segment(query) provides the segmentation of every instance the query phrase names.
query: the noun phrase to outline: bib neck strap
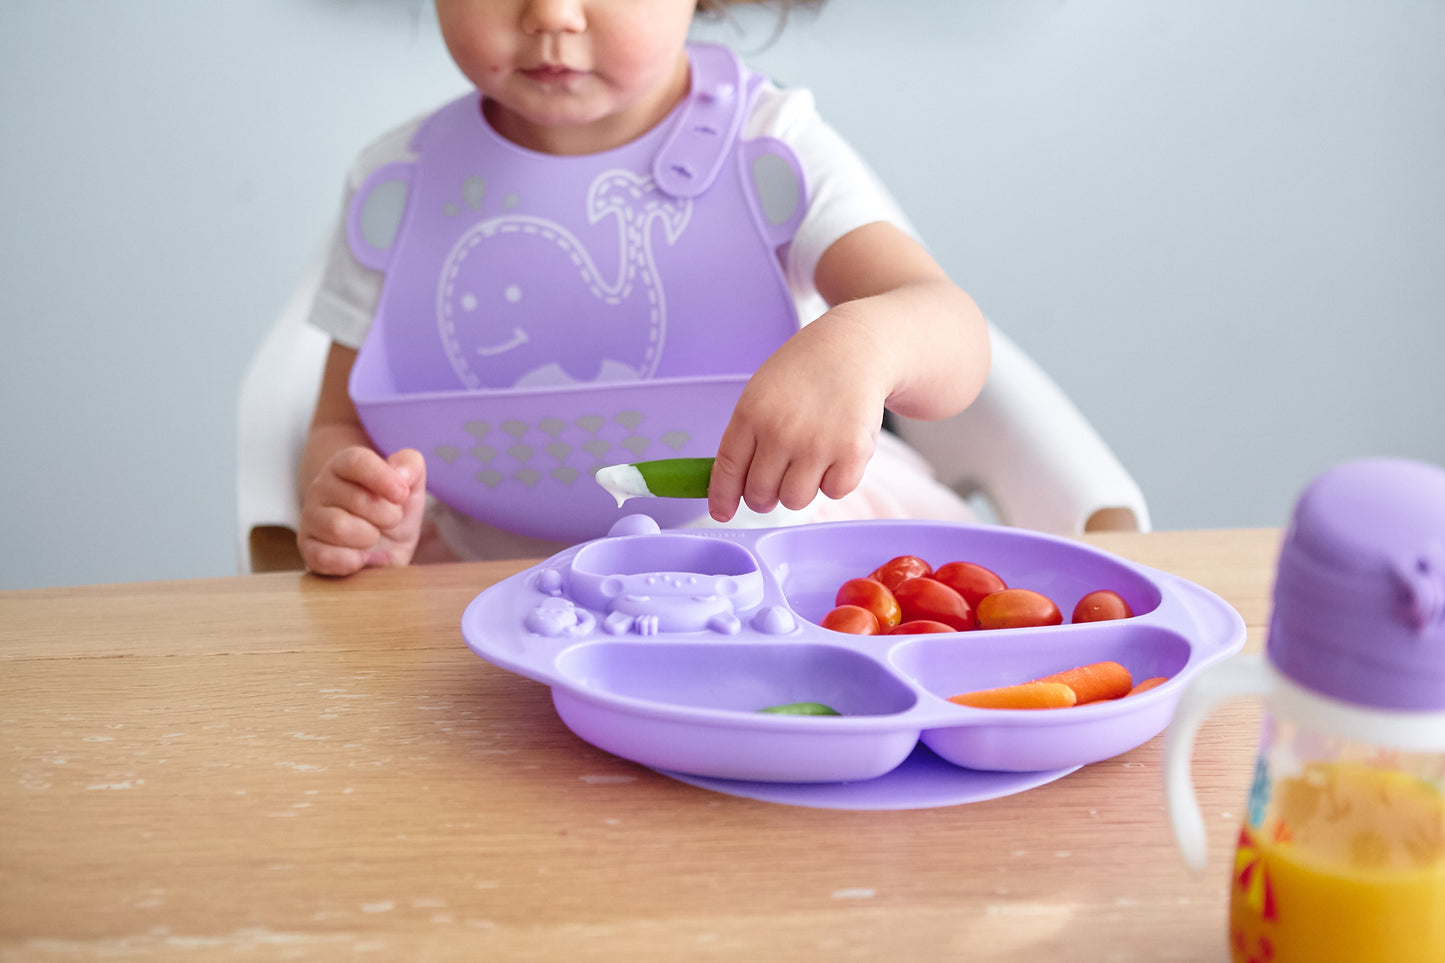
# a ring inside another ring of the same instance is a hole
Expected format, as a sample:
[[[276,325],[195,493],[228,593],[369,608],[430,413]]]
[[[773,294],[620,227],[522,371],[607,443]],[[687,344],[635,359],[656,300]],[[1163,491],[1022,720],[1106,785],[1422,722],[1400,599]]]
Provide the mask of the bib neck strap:
[[[741,128],[748,95],[744,68],[739,58],[725,47],[708,44],[695,44],[688,47],[691,75],[691,88],[673,127],[654,158],[652,174],[658,187],[673,197],[688,198],[699,196],[711,186]]]

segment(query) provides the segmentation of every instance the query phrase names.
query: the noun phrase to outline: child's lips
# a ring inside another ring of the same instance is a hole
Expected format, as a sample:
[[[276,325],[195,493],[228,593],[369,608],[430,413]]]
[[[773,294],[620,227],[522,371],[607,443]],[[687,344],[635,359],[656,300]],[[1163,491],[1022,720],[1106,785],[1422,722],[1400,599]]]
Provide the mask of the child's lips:
[[[543,83],[562,83],[581,76],[583,72],[560,64],[543,64],[534,67],[523,69],[520,73],[532,80]]]

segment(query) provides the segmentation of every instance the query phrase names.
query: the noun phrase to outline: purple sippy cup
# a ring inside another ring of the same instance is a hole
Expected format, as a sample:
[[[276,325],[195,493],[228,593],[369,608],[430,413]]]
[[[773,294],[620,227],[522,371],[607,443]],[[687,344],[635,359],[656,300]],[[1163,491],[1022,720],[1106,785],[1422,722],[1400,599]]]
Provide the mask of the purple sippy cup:
[[[1255,772],[1231,870],[1230,949],[1235,962],[1445,961],[1445,469],[1418,462],[1378,457],[1341,464],[1313,481],[1297,502],[1280,551],[1265,656],[1241,655],[1204,669],[1182,695],[1166,741],[1166,794],[1178,844],[1191,868],[1202,869],[1207,858],[1204,825],[1190,782],[1190,757],[1196,730],[1214,705],[1237,696],[1256,696],[1265,708]]]

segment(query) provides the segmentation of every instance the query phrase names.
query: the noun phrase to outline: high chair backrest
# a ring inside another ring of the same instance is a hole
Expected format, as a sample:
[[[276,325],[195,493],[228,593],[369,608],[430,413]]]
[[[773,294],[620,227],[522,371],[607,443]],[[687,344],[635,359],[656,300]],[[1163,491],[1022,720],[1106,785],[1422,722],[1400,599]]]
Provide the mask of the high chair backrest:
[[[1102,438],[1055,382],[996,326],[991,326],[993,361],[987,385],[974,404],[957,416],[932,423],[896,418],[891,427],[928,459],[941,480],[971,500],[985,518],[1016,527],[1067,535],[1102,529],[1150,530],[1149,512],[1140,488]],[[306,320],[320,280],[323,259],[317,258],[269,331],[246,372],[239,396],[238,427],[237,551],[239,571],[253,572],[302,567],[293,536],[300,517],[299,465],[330,341]]]
[[[988,380],[978,399],[963,412],[951,418],[930,422],[896,418],[892,429],[928,459],[939,478],[960,494],[983,502],[998,521],[1011,526],[1065,535],[1104,530],[1150,531],[1151,522],[1143,492],[1116,455],[1054,380],[1000,329],[990,323],[992,362]]]
[[[241,573],[303,567],[294,541],[302,504],[299,483],[300,459],[309,428],[331,339],[306,321],[319,284],[325,258],[316,257],[252,358],[243,379],[238,399],[237,502],[237,561]]]

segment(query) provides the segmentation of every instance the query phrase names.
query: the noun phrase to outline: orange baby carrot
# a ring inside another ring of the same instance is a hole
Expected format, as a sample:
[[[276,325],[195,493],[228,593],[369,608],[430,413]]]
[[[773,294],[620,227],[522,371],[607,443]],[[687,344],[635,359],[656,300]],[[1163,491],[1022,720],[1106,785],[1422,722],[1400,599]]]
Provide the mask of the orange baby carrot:
[[[1117,662],[1106,661],[1081,666],[1035,680],[1039,682],[1064,684],[1074,690],[1078,705],[1119,698],[1128,694],[1134,685],[1128,670]]]
[[[1140,682],[1131,689],[1128,694],[1132,696],[1156,687],[1164,682],[1168,681],[1168,677],[1151,677]]]
[[[999,709],[1040,709],[1063,708],[1075,705],[1077,700],[1074,690],[1065,684],[1039,681],[964,693],[950,697],[948,701],[961,705],[978,708]]]

